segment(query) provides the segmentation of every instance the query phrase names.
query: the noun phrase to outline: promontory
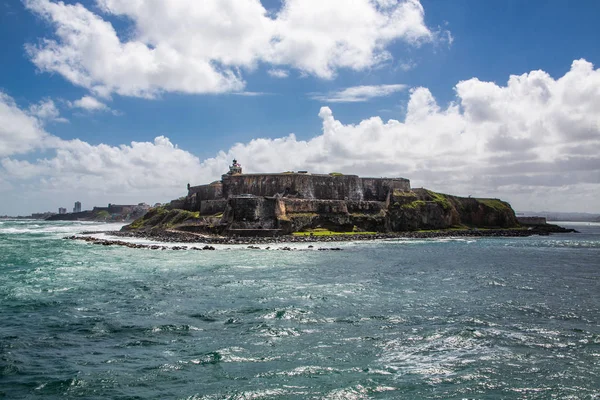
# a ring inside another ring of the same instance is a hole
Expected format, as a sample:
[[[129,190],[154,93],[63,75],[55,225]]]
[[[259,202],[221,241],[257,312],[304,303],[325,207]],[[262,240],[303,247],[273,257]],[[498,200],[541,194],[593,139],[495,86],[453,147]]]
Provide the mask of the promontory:
[[[438,193],[422,188],[411,188],[410,181],[404,178],[370,178],[338,173],[314,174],[307,171],[291,171],[280,173],[245,174],[239,163],[235,160],[219,181],[197,186],[187,185],[187,195],[162,206],[152,209],[143,217],[124,227],[124,231],[137,232],[180,231],[201,234],[246,237],[280,236],[294,234],[317,235],[324,232],[339,233],[393,233],[430,230],[454,230],[521,229],[520,225],[510,204],[499,199],[462,197]]]

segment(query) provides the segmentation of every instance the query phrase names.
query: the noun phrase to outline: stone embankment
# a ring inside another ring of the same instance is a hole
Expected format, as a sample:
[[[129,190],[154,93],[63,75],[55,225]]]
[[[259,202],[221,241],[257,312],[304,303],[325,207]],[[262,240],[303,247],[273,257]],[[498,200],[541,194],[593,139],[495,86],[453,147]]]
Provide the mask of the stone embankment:
[[[109,232],[110,235],[129,238],[141,238],[170,243],[198,243],[243,245],[289,243],[334,242],[379,240],[404,238],[409,239],[422,239],[456,237],[523,237],[537,235],[548,235],[552,233],[559,233],[576,232],[575,230],[563,228],[555,225],[545,225],[547,226],[525,229],[521,228],[515,229],[473,229],[451,230],[417,231],[386,233],[364,234],[351,234],[327,235],[322,236],[316,235],[297,236],[293,235],[284,235],[272,237],[245,237],[204,235],[176,230],[144,231],[119,231]]]
[[[79,240],[98,245],[109,246],[121,246],[138,249],[165,250],[216,250],[213,246],[206,245],[201,247],[174,246],[170,247],[162,245],[152,244],[144,244],[121,241],[121,240],[102,239],[89,236],[79,236],[73,235],[62,238],[69,240]],[[89,234],[93,232],[85,232]]]
[[[215,247],[208,245],[204,245],[203,247],[191,246],[192,247],[184,246],[169,246],[154,244],[144,244],[128,242],[120,240],[103,239],[90,236],[79,236],[73,235],[62,238],[68,240],[78,240],[87,242],[91,244],[107,246],[122,246],[135,249],[166,250],[172,250],[176,251],[181,250],[192,250],[196,251],[205,250],[216,250]],[[308,246],[308,249],[313,249],[319,251],[341,251],[342,249],[338,247],[332,248],[314,248],[314,246]],[[264,250],[271,250],[270,246],[263,248],[256,246],[248,245],[247,249]],[[295,248],[287,246],[279,248],[275,248],[274,250],[290,251],[299,250]],[[186,243],[181,241],[174,241],[178,243]],[[88,235],[94,232],[86,232]]]
[[[63,238],[70,240],[79,240],[98,245],[109,246],[121,246],[138,249],[165,250],[216,250],[211,244],[228,245],[246,245],[250,249],[271,249],[271,245],[283,243],[342,242],[351,241],[365,241],[393,239],[427,239],[457,237],[524,237],[536,235],[548,235],[552,233],[564,233],[577,232],[576,230],[564,228],[556,225],[547,224],[525,229],[474,229],[400,232],[392,233],[361,234],[317,235],[298,236],[286,235],[271,237],[243,237],[208,235],[175,230],[129,231],[98,232],[92,231],[82,232],[82,236],[70,236]],[[103,239],[88,235],[101,234],[99,233],[125,238],[146,239],[163,243],[195,244],[191,246],[167,246],[163,244],[147,244],[135,243],[121,240]],[[319,248],[309,245],[308,249],[323,251],[334,251],[343,249],[336,247],[329,248],[325,247]],[[298,250],[295,248],[286,246],[275,248],[279,250]],[[262,248],[257,246],[259,244],[267,246]],[[205,246],[199,247],[197,243],[201,243]]]

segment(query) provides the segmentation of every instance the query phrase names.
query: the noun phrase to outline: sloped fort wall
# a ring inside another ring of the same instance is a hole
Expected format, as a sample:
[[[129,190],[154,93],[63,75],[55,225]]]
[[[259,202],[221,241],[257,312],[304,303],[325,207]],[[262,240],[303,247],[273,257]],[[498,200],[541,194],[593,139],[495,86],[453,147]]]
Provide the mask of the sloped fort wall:
[[[355,175],[320,175],[297,173],[283,173],[281,174],[248,174],[222,175],[222,182],[214,182],[210,184],[188,187],[188,196],[184,199],[180,200],[182,204],[177,206],[192,211],[198,211],[202,214],[216,214],[224,211],[227,199],[240,196],[272,197],[278,195],[285,198],[311,200],[329,200],[359,202],[372,201],[382,202],[386,201],[388,194],[397,191],[410,191],[410,180],[402,178],[362,178]]]
[[[223,175],[223,182],[222,193],[224,198],[248,194],[258,196],[273,196],[277,194],[288,197],[293,197],[306,199],[329,200],[378,201],[385,201],[388,192],[395,190],[410,191],[410,180],[402,178],[361,178],[355,175],[343,175],[337,176],[290,173],[282,174],[255,174]]]

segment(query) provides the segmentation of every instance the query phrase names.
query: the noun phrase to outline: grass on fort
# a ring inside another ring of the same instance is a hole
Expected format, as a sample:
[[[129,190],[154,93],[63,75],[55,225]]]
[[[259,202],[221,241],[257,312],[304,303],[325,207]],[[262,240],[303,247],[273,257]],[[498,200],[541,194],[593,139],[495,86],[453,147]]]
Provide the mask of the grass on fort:
[[[317,228],[306,231],[298,232],[291,233],[295,236],[330,236],[353,235],[374,235],[378,232],[368,232],[353,231],[345,232],[331,231],[324,228]]]

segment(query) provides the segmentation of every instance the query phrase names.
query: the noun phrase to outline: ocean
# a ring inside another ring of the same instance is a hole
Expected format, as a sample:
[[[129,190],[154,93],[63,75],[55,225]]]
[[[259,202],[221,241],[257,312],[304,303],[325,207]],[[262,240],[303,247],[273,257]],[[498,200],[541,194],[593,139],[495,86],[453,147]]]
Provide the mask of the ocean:
[[[0,397],[10,399],[420,399],[600,399],[600,224],[561,224],[581,233],[517,238],[406,239],[335,243],[343,251],[320,251],[305,244],[288,244],[294,251],[281,251],[282,244],[258,250],[236,245],[216,245],[216,251],[156,250],[96,245],[61,238],[83,231],[114,230],[121,226],[74,222],[18,221],[0,221]]]

